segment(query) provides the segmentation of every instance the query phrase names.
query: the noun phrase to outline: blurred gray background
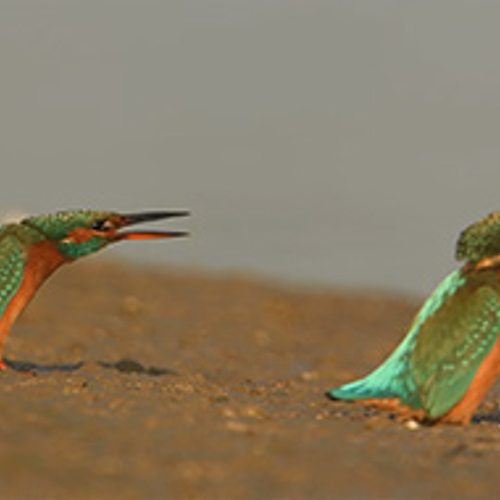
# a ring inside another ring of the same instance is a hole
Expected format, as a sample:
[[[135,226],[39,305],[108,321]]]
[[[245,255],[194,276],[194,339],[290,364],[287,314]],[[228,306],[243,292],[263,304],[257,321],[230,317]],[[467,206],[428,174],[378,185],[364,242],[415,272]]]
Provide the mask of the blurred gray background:
[[[193,218],[169,226],[192,230],[190,240],[122,246],[118,253],[132,259],[233,272],[255,272],[287,281],[332,286],[367,287],[419,294],[429,292],[454,265],[453,254],[458,231],[482,215],[500,208],[500,29],[500,1],[317,0],[185,0],[179,1],[115,0],[1,0],[0,5],[0,112],[1,208],[37,213],[69,208],[139,209],[146,208],[190,208]]]

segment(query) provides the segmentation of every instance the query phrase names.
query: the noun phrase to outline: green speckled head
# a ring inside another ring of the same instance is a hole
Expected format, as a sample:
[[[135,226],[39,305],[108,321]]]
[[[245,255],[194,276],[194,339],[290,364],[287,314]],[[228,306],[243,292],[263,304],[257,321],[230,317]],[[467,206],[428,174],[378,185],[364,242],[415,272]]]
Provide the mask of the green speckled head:
[[[126,227],[144,222],[188,215],[187,211],[158,211],[120,214],[116,212],[104,211],[81,210],[60,212],[53,214],[32,217],[24,219],[17,227],[23,231],[18,231],[18,237],[23,239],[27,245],[44,240],[54,241],[62,255],[68,259],[76,259],[93,253],[115,242],[127,240],[140,240],[177,237],[188,234],[181,231],[119,231]]]
[[[466,228],[460,235],[456,249],[456,258],[462,261],[466,261],[474,264],[484,259],[500,255],[500,212],[493,212],[479,221]]]
[[[103,231],[105,222],[120,218],[119,214],[115,212],[81,210],[76,211],[69,211],[59,212],[52,214],[31,217],[23,220],[21,223],[37,230],[47,238],[58,243],[59,250],[66,257],[70,259],[75,259],[95,252],[103,248],[113,241],[109,236],[107,231]]]

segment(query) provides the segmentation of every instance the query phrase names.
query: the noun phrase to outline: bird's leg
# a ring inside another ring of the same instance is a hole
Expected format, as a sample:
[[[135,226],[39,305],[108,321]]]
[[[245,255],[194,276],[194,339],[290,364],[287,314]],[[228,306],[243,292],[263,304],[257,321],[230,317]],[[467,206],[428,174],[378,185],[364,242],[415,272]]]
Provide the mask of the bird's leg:
[[[3,353],[3,349],[4,339],[0,339],[0,372],[7,370],[13,370],[24,375],[31,376],[36,376],[36,372],[28,368],[23,368],[22,363],[21,366],[16,366],[17,364],[10,361],[5,361],[1,355]]]
[[[0,372],[8,369],[22,375],[33,377],[38,375],[36,371],[37,366],[31,363],[27,363],[10,361],[5,361],[0,358]]]

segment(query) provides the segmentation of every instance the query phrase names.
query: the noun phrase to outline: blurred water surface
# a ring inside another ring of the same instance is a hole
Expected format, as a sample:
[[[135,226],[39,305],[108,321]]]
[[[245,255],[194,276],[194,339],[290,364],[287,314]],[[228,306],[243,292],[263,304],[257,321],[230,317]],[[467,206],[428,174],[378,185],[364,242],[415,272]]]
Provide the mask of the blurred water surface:
[[[192,218],[173,225],[193,231],[190,240],[124,246],[118,251],[134,259],[228,271],[258,272],[286,280],[333,286],[383,288],[421,294],[429,291],[453,266],[454,244],[459,231],[478,217],[499,207],[500,66],[498,61],[500,2],[450,1],[195,0],[182,2],[27,0],[0,3],[0,58],[2,65],[0,135],[2,208],[38,212],[84,207],[130,210],[145,208],[191,208]]]

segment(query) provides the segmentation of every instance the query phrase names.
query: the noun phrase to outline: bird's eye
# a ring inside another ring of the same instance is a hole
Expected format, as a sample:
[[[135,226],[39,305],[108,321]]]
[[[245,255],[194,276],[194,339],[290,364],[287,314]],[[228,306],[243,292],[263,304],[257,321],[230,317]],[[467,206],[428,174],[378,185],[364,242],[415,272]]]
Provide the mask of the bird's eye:
[[[95,221],[92,225],[92,229],[96,231],[102,232],[106,232],[112,229],[113,227],[112,223],[107,219],[100,219]]]

